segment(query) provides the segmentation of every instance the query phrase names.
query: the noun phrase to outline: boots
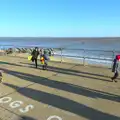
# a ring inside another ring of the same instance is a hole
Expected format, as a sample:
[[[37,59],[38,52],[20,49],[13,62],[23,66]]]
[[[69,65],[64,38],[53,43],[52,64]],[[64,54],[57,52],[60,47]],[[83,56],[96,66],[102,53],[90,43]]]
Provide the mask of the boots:
[[[43,65],[42,69],[43,67],[43,70],[47,70],[47,65],[45,65],[47,64]]]
[[[113,78],[115,77],[113,77],[111,78],[112,82],[116,82],[118,81]]]

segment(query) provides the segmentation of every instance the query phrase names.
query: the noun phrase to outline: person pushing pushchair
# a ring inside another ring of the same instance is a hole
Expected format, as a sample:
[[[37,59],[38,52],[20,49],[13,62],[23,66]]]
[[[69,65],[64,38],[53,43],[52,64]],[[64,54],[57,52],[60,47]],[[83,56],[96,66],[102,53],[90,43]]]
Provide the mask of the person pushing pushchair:
[[[42,65],[42,69],[45,70],[47,70],[49,58],[46,52],[44,50],[44,53],[40,55],[40,60]]]

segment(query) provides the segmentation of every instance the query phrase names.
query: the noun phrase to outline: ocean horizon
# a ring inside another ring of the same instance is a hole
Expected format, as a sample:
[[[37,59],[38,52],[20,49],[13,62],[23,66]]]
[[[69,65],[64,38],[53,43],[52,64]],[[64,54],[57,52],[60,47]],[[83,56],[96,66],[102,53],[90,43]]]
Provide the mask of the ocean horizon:
[[[0,46],[12,46],[16,47],[23,46],[33,46],[44,47],[57,48],[61,48],[76,49],[80,49],[97,50],[105,50],[112,51],[114,50],[119,51],[120,49],[120,37],[0,37]]]
[[[76,56],[76,59],[80,59],[82,57],[96,58],[103,59],[103,60],[92,59],[86,60],[91,63],[95,63],[107,65],[111,66],[111,60],[114,58],[115,54],[120,54],[120,37],[115,37],[93,38],[54,38],[50,37],[46,38],[34,37],[0,37],[0,45],[1,49],[16,47],[34,47],[51,48],[65,48],[62,52],[63,55],[66,56]],[[56,51],[57,55],[60,55],[61,53],[61,51]],[[84,53],[84,51],[78,49],[82,49],[89,50]],[[113,51],[119,51],[113,55],[113,54],[112,50]],[[102,51],[97,51],[97,50],[101,50]],[[91,51],[92,50],[94,51]],[[107,60],[104,60],[105,59]]]

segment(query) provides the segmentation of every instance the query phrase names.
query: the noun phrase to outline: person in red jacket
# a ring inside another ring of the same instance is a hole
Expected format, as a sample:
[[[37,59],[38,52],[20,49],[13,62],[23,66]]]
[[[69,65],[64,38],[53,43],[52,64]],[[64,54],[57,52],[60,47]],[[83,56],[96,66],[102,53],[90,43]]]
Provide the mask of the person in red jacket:
[[[117,82],[116,78],[119,76],[120,68],[120,55],[116,55],[116,59],[115,57],[112,69],[112,72],[114,72],[114,76],[111,78],[113,83],[113,81]]]

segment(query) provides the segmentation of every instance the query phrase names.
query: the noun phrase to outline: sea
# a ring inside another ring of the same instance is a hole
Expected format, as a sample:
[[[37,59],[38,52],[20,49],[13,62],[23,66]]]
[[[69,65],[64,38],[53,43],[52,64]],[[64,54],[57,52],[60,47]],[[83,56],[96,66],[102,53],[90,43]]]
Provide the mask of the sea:
[[[15,47],[36,47],[36,46],[42,48],[55,48],[53,49],[60,48],[64,48],[63,52],[62,50],[62,55],[70,57],[71,56],[76,56],[73,58],[79,59],[83,59],[81,58],[85,57],[87,61],[88,58],[88,62],[95,64],[96,63],[100,64],[111,65],[111,62],[114,58],[116,54],[120,54],[120,37],[113,37],[93,38],[75,38],[69,37],[71,38],[66,37],[62,38],[48,37],[44,38],[46,37],[41,38],[43,37],[0,37],[0,48],[3,49]],[[57,51],[56,55],[60,55],[61,53],[61,51]],[[98,58],[100,59],[97,59]]]

